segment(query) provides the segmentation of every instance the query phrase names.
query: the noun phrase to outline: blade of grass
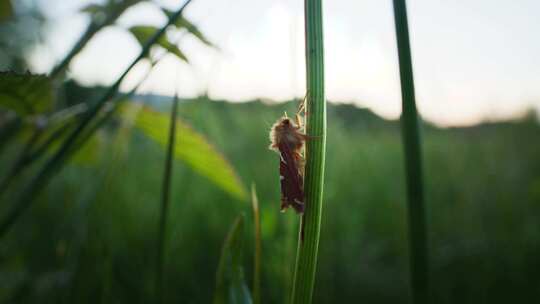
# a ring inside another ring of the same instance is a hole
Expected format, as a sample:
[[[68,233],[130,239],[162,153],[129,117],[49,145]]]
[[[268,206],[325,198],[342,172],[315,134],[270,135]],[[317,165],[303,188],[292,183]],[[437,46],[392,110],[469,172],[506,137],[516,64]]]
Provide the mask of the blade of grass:
[[[168,212],[170,201],[170,188],[172,180],[172,174],[173,158],[176,134],[176,122],[178,102],[178,96],[175,94],[171,111],[171,116],[169,136],[165,164],[163,181],[161,210],[160,211],[157,254],[156,277],[156,297],[158,303],[163,303],[164,297],[164,286],[163,284],[164,280],[163,275],[165,256],[165,250],[166,228]]]
[[[292,303],[311,303],[315,278],[320,232],[324,178],[324,172],[326,137],[326,104],[324,88],[324,58],[323,35],[322,6],[321,0],[305,0],[305,31],[306,39],[305,46],[307,87],[306,122],[306,131],[310,138],[307,142],[306,149],[305,186],[306,204],[305,213],[301,220],[301,231],[299,237],[292,295]]]
[[[261,254],[262,250],[261,237],[260,216],[259,207],[259,203],[257,195],[256,190],[255,184],[252,184],[251,190],[252,198],[252,204],[254,220],[255,234],[255,243],[254,262],[253,285],[253,292],[252,290],[253,298],[253,304],[260,304],[260,284],[261,262]]]
[[[242,264],[244,220],[244,215],[240,214],[235,220],[228,233],[222,248],[217,270],[216,275],[216,284],[213,301],[214,304],[252,304],[251,296],[245,283]]]
[[[77,105],[64,109],[55,113],[48,118],[45,119],[44,127],[36,126],[33,135],[26,141],[24,146],[14,164],[9,172],[0,183],[0,197],[25,169],[31,165],[35,161],[45,154],[45,153],[52,145],[56,140],[60,139],[63,134],[69,130],[70,126],[74,123],[77,116],[86,111],[86,104],[82,103]],[[44,137],[43,133],[51,133],[46,139],[40,141],[40,137]],[[50,128],[57,128],[51,132],[45,132]]]
[[[145,58],[150,49],[165,32],[167,28],[179,18],[184,10],[192,0],[187,0],[169,19],[167,23],[145,44],[140,53],[131,64],[117,80],[96,103],[94,103],[81,119],[80,123],[70,134],[50,160],[49,160],[23,190],[19,198],[14,206],[0,222],[0,238],[3,237],[18,218],[31,204],[36,196],[48,182],[53,174],[59,169],[68,157],[75,143],[77,143],[79,137],[93,119],[100,111],[104,107],[105,103],[115,95],[120,85],[124,79],[131,70],[141,59]]]
[[[411,279],[413,302],[417,304],[428,303],[429,287],[429,281],[428,250],[425,217],[421,151],[417,109],[416,108],[412,65],[407,16],[405,0],[394,0],[394,12],[400,74],[402,97],[402,111],[401,120],[405,159],[405,164],[407,191],[409,232]]]
[[[58,65],[54,67],[50,74],[50,78],[55,78],[63,72],[67,68],[74,57],[81,51],[97,32],[98,32],[104,27],[110,24],[114,17],[110,16],[106,22],[99,24],[92,22],[89,24],[86,30],[66,56]]]

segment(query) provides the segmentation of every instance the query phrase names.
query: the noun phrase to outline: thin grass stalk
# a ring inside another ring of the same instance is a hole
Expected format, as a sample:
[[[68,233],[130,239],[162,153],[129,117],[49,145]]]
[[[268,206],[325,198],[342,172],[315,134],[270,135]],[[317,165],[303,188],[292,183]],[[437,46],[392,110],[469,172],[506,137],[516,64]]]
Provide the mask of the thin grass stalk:
[[[49,160],[23,190],[19,198],[14,206],[0,222],[0,238],[4,236],[9,229],[16,221],[21,214],[30,207],[36,196],[48,183],[53,174],[59,169],[70,155],[70,153],[73,149],[74,144],[78,142],[79,137],[87,127],[92,120],[100,111],[104,106],[116,93],[121,83],[134,66],[149,53],[150,49],[165,32],[170,25],[174,24],[181,15],[184,10],[192,0],[187,0],[169,19],[167,23],[146,42],[140,53],[131,64],[118,79],[105,93],[97,102],[92,105],[82,118],[78,126],[70,134],[50,160]]]
[[[124,100],[128,100],[136,93],[139,88],[148,78],[156,65],[164,58],[166,53],[164,53],[152,63],[152,66],[133,88],[126,94],[120,97],[118,97],[115,101],[111,102],[112,108],[107,111],[102,115],[98,118],[96,122],[92,124],[84,134],[80,136],[79,142],[81,143],[80,147],[90,138],[94,135],[95,132],[103,126],[106,122],[110,120],[117,111]],[[78,149],[76,148],[72,153],[73,153]]]
[[[96,24],[93,20],[87,28],[85,32],[76,43],[70,51],[59,64],[55,66],[49,75],[51,78],[55,78],[62,74],[62,72],[66,70],[73,58],[82,50],[95,34],[105,26],[109,23]]]
[[[22,174],[27,167],[31,165],[34,161],[38,160],[56,140],[60,139],[62,135],[68,131],[71,124],[76,121],[67,121],[64,126],[60,127],[56,130],[48,137],[42,141],[42,143],[38,145],[40,138],[45,131],[45,130],[38,128],[25,144],[25,146],[21,151],[18,158],[16,159],[13,167],[0,183],[0,197],[2,196],[9,186],[11,184],[16,180],[18,176]],[[81,113],[78,113],[73,112],[73,118]],[[69,119],[67,116],[65,120]]]
[[[63,73],[67,68],[73,59],[88,43],[101,29],[114,23],[120,16],[129,6],[124,5],[122,6],[116,7],[116,9],[107,15],[105,20],[101,22],[97,22],[94,20],[91,21],[84,33],[75,44],[70,51],[59,64],[55,66],[49,75],[51,78],[55,78]]]
[[[25,165],[26,160],[30,152],[43,131],[40,127],[36,126],[32,134],[21,150],[18,154],[14,162],[14,163],[8,171],[8,174],[5,175],[0,182],[0,197],[2,196],[9,186],[15,179],[22,170]]]
[[[305,187],[306,203],[305,212],[302,218],[297,251],[297,255],[292,295],[292,303],[311,303],[315,278],[320,232],[324,178],[324,172],[326,137],[326,104],[324,88],[324,60],[323,37],[322,0],[305,0],[305,32],[306,40],[305,45],[307,88],[306,111],[306,132],[309,137],[306,146]]]
[[[170,202],[170,191],[172,180],[173,159],[175,143],[178,101],[178,97],[176,94],[173,100],[173,105],[171,111],[170,126],[167,151],[165,163],[162,191],[162,199],[159,222],[157,262],[156,267],[156,293],[157,303],[163,303],[164,297],[164,274],[165,250],[166,230],[168,213]]]
[[[419,120],[416,106],[410,45],[407,18],[406,5],[404,0],[394,0],[394,12],[398,51],[402,98],[402,113],[401,117],[402,133],[404,147],[408,210],[410,260],[411,284],[413,303],[418,304],[428,303],[429,289],[429,276],[428,253],[424,198],[421,149],[420,144]]]
[[[139,88],[148,78],[153,70],[153,67],[163,59],[166,53],[164,53],[152,63],[152,66],[133,88],[128,93],[118,97],[110,103],[113,107],[106,111],[102,111],[103,114],[93,123],[87,129],[83,134],[79,136],[78,142],[70,152],[72,154],[76,153],[106,122],[110,120],[117,111],[124,100],[128,100],[136,93]],[[33,154],[28,157],[28,162],[32,162],[44,152],[60,135],[68,129],[66,127],[58,130],[38,149]],[[72,111],[75,115],[83,114]],[[87,105],[83,103],[78,105]]]
[[[76,123],[75,118],[83,114],[87,109],[86,103],[81,103],[54,113],[49,119],[49,123],[55,121],[66,124],[54,131],[50,136],[43,140],[41,144],[31,150],[25,149],[22,151],[20,159],[16,160],[16,164],[7,176],[0,183],[0,198],[11,183],[29,166],[44,155],[46,151],[70,129],[71,125]],[[78,143],[70,153],[74,153],[85,144],[87,140],[107,121],[111,118],[118,106],[122,98],[121,96],[118,101],[114,102],[115,107],[108,111],[82,135],[79,138]],[[143,79],[124,97],[126,98],[131,97],[148,76],[148,72]],[[26,143],[27,146],[39,140],[39,138],[31,139]]]
[[[260,220],[259,203],[256,191],[255,184],[252,184],[251,190],[252,198],[252,205],[254,221],[255,237],[254,267],[253,276],[253,286],[252,291],[254,304],[260,304],[260,295],[261,291],[260,283],[261,263],[261,259],[262,249]]]

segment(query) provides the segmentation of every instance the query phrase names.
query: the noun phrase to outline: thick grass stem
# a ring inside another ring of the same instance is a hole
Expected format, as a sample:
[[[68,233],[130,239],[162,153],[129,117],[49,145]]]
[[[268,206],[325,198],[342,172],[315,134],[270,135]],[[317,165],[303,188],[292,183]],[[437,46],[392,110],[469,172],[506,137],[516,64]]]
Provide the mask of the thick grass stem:
[[[324,178],[326,134],[326,105],[324,85],[324,58],[323,35],[322,0],[305,0],[305,45],[307,90],[306,113],[306,132],[310,138],[307,142],[306,147],[305,188],[306,206],[301,225],[303,230],[303,238],[299,236],[292,296],[292,303],[311,303],[315,279],[320,232]]]

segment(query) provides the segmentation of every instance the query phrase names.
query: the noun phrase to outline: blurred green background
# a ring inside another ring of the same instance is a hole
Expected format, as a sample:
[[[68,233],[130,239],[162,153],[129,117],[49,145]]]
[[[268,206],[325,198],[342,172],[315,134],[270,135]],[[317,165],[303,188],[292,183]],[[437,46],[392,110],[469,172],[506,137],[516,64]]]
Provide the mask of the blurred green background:
[[[137,131],[115,132],[114,122],[97,134],[101,144],[95,149],[83,149],[80,155],[89,154],[67,166],[40,197],[36,205],[20,220],[0,245],[2,301],[22,303],[78,303],[151,302],[157,225],[164,158],[164,149]],[[434,303],[491,303],[528,302],[540,299],[540,279],[537,272],[540,265],[540,128],[533,116],[518,121],[482,124],[475,127],[440,129],[424,124],[424,150]],[[398,122],[382,120],[370,112],[353,106],[331,104],[329,108],[328,156],[319,268],[315,292],[315,303],[355,302],[361,299],[367,303],[408,303],[407,231],[401,144]],[[259,101],[237,104],[201,99],[181,101],[178,115],[201,133],[231,162],[245,185],[256,183],[261,204],[263,253],[262,266],[262,290],[264,303],[282,303],[287,296],[293,268],[298,218],[292,211],[281,215],[279,208],[278,156],[267,149],[269,125],[285,111],[294,112],[295,103],[268,105]],[[168,227],[166,269],[167,303],[207,303],[211,301],[220,249],[227,230],[239,212],[247,214],[245,262],[247,279],[251,280],[253,249],[253,230],[250,202],[235,199],[179,161],[174,166],[172,201]],[[2,155],[2,168],[19,147],[11,144]],[[154,107],[165,109],[171,107],[167,101],[153,101]],[[3,197],[2,209],[9,205],[9,195]]]

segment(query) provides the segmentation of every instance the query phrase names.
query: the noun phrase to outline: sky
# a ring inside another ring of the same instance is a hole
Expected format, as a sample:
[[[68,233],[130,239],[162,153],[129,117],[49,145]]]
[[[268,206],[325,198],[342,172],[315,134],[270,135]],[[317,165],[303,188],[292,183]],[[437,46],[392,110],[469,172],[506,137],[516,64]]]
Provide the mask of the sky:
[[[413,64],[418,108],[424,118],[441,126],[469,125],[488,120],[509,119],[520,115],[530,108],[540,109],[540,2],[533,0],[407,0]],[[207,92],[211,98],[239,101],[261,98],[280,101],[305,95],[305,80],[302,0],[194,0],[186,10],[186,15],[219,49],[210,48],[188,35],[181,36],[179,45],[190,60],[190,64],[182,63],[169,54],[158,64],[140,89],[140,93],[173,95],[177,90],[180,96],[193,97]],[[401,111],[399,74],[391,0],[328,0],[324,2],[324,27],[326,96],[330,101],[354,103],[370,109],[386,118],[398,118]],[[162,25],[167,21],[155,4],[143,3],[127,11],[116,26],[105,29],[95,37],[71,64],[70,75],[85,84],[111,84],[139,53],[140,47],[125,29],[135,24]],[[34,70],[45,73],[66,54],[88,24],[90,18],[77,12],[83,6],[101,1],[81,0],[38,0],[51,20],[45,44],[37,48],[32,55]],[[127,91],[147,72],[148,64],[143,63],[134,68],[121,88]],[[172,9],[179,7],[183,1],[164,0],[157,3]]]

